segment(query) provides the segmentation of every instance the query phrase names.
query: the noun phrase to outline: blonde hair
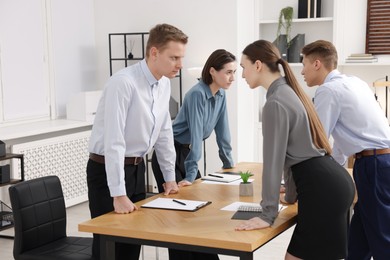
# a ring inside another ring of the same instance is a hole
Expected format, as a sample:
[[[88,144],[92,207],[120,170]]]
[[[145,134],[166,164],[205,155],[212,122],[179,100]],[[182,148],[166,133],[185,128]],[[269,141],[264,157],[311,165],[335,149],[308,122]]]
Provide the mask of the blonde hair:
[[[179,42],[184,43],[182,44],[187,44],[188,40],[188,36],[182,32],[182,31],[175,27],[171,25],[167,24],[158,24],[150,30],[149,35],[149,36],[146,47],[146,58],[150,57],[149,56],[149,52],[152,47],[155,47],[160,50],[165,50],[166,46],[170,41]]]

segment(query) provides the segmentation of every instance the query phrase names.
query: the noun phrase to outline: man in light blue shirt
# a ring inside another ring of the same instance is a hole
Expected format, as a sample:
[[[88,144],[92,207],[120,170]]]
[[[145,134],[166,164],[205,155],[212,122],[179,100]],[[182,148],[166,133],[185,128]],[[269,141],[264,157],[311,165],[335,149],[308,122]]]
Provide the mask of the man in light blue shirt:
[[[228,120],[225,90],[229,88],[234,80],[234,76],[236,69],[236,60],[234,55],[227,51],[222,49],[217,49],[209,57],[202,71],[202,79],[186,93],[183,104],[173,124],[173,130],[176,154],[176,177],[179,187],[191,185],[195,179],[200,178],[200,174],[198,170],[198,161],[200,160],[202,151],[202,141],[208,138],[214,129],[219,149],[219,156],[223,164],[223,168],[232,168],[234,164],[231,155],[232,149],[230,143],[231,141]],[[215,260],[219,259],[218,255],[169,249],[169,260],[176,260],[189,259],[196,260]],[[152,161],[153,172],[157,182],[159,191],[162,192],[166,180],[161,167],[161,158],[157,151],[153,154]]]
[[[145,198],[145,165],[143,158],[154,146],[156,153],[161,157],[160,166],[166,179],[165,194],[178,192],[178,187],[175,181],[175,154],[171,121],[169,112],[170,86],[170,78],[174,78],[182,67],[182,62],[188,37],[181,31],[175,27],[167,24],[160,24],[151,29],[146,48],[146,58],[138,63],[123,69],[113,75],[106,84],[97,110],[89,145],[90,158],[87,167],[87,176],[89,203],[92,218],[113,211],[124,214],[133,212],[138,209],[134,203]],[[116,244],[116,259],[139,259],[140,245]],[[95,259],[99,259],[99,235],[94,234],[93,253]]]
[[[390,130],[389,123],[368,85],[357,77],[344,75],[337,71],[337,52],[332,43],[320,40],[307,45],[303,49],[303,65],[302,74],[309,87],[319,85],[314,98],[314,104],[326,132],[334,138],[334,157],[340,164],[344,164],[349,156],[354,155],[355,159],[353,173],[358,195],[358,201],[355,206],[350,229],[348,255],[348,260],[383,259],[390,259],[390,168]]]

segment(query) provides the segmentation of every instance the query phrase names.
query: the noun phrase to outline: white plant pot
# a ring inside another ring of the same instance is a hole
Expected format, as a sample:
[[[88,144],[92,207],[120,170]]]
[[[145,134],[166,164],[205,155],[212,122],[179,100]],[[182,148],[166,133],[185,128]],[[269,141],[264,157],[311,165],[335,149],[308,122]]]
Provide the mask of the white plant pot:
[[[242,196],[253,196],[253,183],[251,182],[245,183],[241,182],[239,185],[239,195]]]

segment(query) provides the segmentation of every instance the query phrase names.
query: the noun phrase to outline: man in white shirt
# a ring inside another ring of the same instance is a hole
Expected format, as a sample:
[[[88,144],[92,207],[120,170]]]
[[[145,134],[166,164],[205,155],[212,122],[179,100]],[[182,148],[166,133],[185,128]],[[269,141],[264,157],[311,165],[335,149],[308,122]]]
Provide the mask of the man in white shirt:
[[[355,206],[349,233],[348,260],[384,259],[390,259],[390,133],[389,123],[368,85],[357,77],[344,75],[337,70],[337,52],[332,43],[320,40],[305,46],[302,51],[303,55],[303,65],[302,74],[309,87],[319,85],[314,98],[314,103],[321,121],[328,136],[332,135],[334,140],[333,155],[340,164],[344,165],[349,156],[354,155],[355,159],[353,173],[358,195],[358,201]]]
[[[174,78],[182,67],[182,63],[188,38],[182,31],[171,25],[165,24],[159,24],[150,30],[149,36],[146,48],[146,59],[123,69],[114,74],[106,83],[96,114],[89,145],[90,158],[87,167],[87,176],[89,203],[92,218],[113,211],[124,214],[132,212],[138,208],[134,203],[145,198],[145,164],[142,158],[154,148],[158,155],[165,182],[165,194],[178,193],[178,187],[175,180],[175,154],[171,118],[169,112],[169,102],[171,90],[169,78]],[[139,259],[140,245],[118,244],[116,248],[116,259]],[[99,259],[99,235],[94,234],[93,253],[95,259]]]

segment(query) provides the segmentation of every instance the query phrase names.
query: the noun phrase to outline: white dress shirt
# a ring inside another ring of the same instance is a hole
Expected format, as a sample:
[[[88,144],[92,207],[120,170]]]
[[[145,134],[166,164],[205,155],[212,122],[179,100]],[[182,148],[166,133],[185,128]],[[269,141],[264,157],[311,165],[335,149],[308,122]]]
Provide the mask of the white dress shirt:
[[[170,81],[166,76],[157,81],[150,71],[144,59],[138,63],[120,70],[109,79],[105,86],[96,114],[89,145],[89,152],[105,156],[105,166],[111,197],[126,195],[124,172],[124,157],[144,157],[154,146],[165,181],[175,181],[175,161],[176,155],[173,142],[172,121],[169,113]]]
[[[373,93],[365,82],[356,77],[342,74],[338,70],[333,70],[326,78],[323,84],[317,90],[314,99],[314,103],[317,111],[328,137],[332,135],[334,141],[333,152],[333,156],[340,164],[344,165],[348,157],[362,150],[388,148],[390,147],[390,130],[388,121],[375,98]]]

